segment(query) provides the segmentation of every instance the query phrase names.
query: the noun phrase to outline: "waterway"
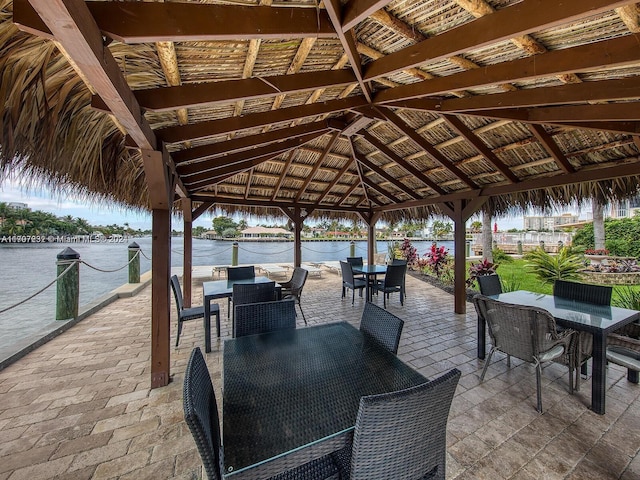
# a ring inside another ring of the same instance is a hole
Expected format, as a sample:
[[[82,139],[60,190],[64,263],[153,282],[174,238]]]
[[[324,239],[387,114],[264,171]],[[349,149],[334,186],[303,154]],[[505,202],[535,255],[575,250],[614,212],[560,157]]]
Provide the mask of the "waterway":
[[[141,273],[150,270],[151,246],[151,237],[143,237],[116,242],[74,243],[48,243],[0,244],[0,264],[2,283],[0,287],[0,310],[22,301],[37,292],[56,278],[56,256],[67,247],[74,249],[85,264],[80,264],[80,306],[85,305],[128,282],[128,268],[124,268],[112,273],[107,273],[90,268],[86,263],[101,270],[116,270],[128,263],[128,244],[134,241],[141,247]],[[21,305],[0,314],[0,360],[15,343],[35,334],[55,320],[55,305],[56,287],[55,283],[42,293]],[[293,242],[239,242],[239,264],[293,263]],[[232,242],[193,239],[193,266],[231,264]],[[337,241],[317,242],[311,241],[302,243],[302,258],[303,262],[344,260],[350,253],[350,241]],[[172,240],[171,267],[181,267],[183,260],[183,239],[175,236]],[[430,248],[431,241],[415,241],[414,245],[421,257]],[[357,241],[356,246],[356,256],[367,256],[367,241]],[[377,241],[377,252],[387,252],[387,241]],[[438,242],[453,251],[453,242]]]

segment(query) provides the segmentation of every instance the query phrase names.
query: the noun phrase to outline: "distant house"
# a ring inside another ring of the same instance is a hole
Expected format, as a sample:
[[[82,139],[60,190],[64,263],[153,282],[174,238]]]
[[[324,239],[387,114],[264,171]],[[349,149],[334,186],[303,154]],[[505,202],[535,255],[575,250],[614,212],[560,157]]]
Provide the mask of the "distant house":
[[[17,211],[20,210],[30,210],[28,206],[28,204],[19,202],[11,202],[7,203],[7,208],[13,210]]]
[[[279,237],[292,238],[294,234],[291,232],[282,228],[258,227],[250,227],[241,231],[241,238],[247,239],[252,238],[272,238]]]

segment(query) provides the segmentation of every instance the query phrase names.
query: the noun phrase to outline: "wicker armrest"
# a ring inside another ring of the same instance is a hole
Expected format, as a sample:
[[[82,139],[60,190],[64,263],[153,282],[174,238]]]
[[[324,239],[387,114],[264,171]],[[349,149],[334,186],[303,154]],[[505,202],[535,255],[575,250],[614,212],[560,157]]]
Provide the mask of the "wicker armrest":
[[[614,334],[626,336],[635,339],[640,339],[640,323],[631,323],[622,327],[614,332]]]
[[[622,347],[631,350],[635,351],[640,352],[640,339],[636,339],[625,335],[620,335],[616,333],[608,334],[607,340],[607,344],[609,347],[616,346]]]

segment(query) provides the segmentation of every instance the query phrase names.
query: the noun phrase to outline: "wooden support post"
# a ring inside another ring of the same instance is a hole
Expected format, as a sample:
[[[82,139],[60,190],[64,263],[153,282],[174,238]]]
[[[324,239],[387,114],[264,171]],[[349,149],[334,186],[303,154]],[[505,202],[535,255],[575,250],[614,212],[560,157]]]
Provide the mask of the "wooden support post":
[[[360,214],[360,215],[363,220],[367,225],[368,229],[367,240],[367,263],[372,266],[375,262],[376,245],[375,226],[381,214],[379,213],[370,212],[368,215]]]
[[[294,234],[294,267],[300,267],[302,262],[301,239],[301,233],[304,221],[302,217],[301,210],[299,207],[295,207],[293,212]]]
[[[181,200],[183,212],[184,231],[183,238],[183,298],[184,306],[187,308],[191,307],[192,301],[192,267],[193,263],[192,230],[192,201],[186,197]]]
[[[170,299],[169,284],[171,260],[171,209],[174,185],[169,174],[168,166],[162,152],[150,150],[141,150],[152,213],[152,296],[151,321],[151,388],[166,386],[170,379]]]
[[[454,221],[454,309],[455,313],[463,314],[466,313],[466,221],[486,202],[487,198],[481,197],[470,200],[458,200],[445,204],[439,205],[442,211]]]

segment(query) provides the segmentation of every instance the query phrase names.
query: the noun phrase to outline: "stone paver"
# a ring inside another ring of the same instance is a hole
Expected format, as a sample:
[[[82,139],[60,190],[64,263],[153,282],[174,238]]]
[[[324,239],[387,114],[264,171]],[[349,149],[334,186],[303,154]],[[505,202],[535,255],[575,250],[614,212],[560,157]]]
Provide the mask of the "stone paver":
[[[192,347],[204,345],[202,321],[186,322],[178,349],[174,348],[176,320],[172,309],[172,382],[166,387],[150,391],[150,287],[134,297],[118,300],[0,372],[0,480],[38,479],[202,479],[201,461],[182,415],[182,386],[184,369]],[[531,366],[515,360],[508,370],[504,356],[490,366],[484,384],[478,384],[483,363],[476,359],[476,314],[469,303],[467,315],[453,314],[453,297],[417,279],[407,277],[408,295],[404,306],[399,306],[398,295],[392,296],[388,309],[405,320],[398,356],[428,377],[436,377],[457,366],[463,373],[452,406],[447,433],[447,479],[483,479],[640,479],[640,386],[627,382],[625,370],[613,365],[608,370],[607,414],[600,417],[589,410],[591,379],[582,382],[581,391],[572,396],[568,392],[568,374],[565,367],[553,364],[543,370],[543,415],[535,411],[535,374]],[[340,298],[341,282],[338,274],[325,271],[321,277],[308,277],[302,303],[309,326],[344,319],[357,327],[364,301],[356,296],[355,306]],[[221,340],[214,338],[207,362],[220,400],[221,364]],[[220,301],[223,339],[230,335],[226,301]],[[193,304],[200,303],[202,279],[193,280]],[[305,326],[300,316],[299,327]]]

